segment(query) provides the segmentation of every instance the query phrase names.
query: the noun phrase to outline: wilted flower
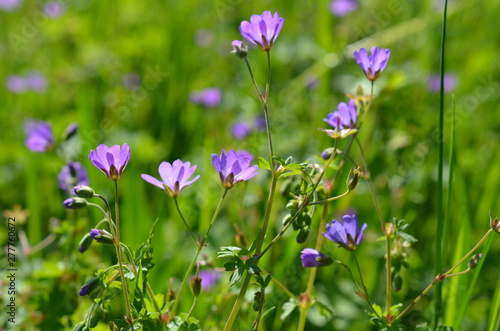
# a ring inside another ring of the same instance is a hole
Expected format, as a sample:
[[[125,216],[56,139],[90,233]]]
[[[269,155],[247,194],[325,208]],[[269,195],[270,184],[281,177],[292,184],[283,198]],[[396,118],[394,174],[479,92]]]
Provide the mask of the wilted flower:
[[[274,42],[278,36],[283,26],[284,19],[279,16],[278,12],[274,13],[274,17],[270,11],[266,11],[261,15],[252,15],[250,21],[251,22],[245,21],[241,22],[239,29],[242,36],[252,43],[259,46],[260,50],[267,51],[271,50]]]
[[[238,182],[245,181],[253,177],[257,174],[257,165],[251,166],[250,165],[253,159],[249,153],[245,151],[234,152],[236,151],[230,151],[226,154],[225,150],[223,150],[220,157],[216,154],[212,154],[212,163],[216,171],[218,171],[223,187],[227,189],[234,187]]]
[[[6,11],[11,12],[9,11],[13,11],[16,9],[21,5],[22,1],[23,0],[0,0],[0,10]]]
[[[387,64],[391,53],[389,49],[380,49],[375,45],[371,50],[371,55],[368,55],[367,49],[363,48],[353,53],[355,59],[358,64],[365,73],[366,77],[371,81],[375,81],[378,77],[381,71],[383,71]]]
[[[444,92],[450,92],[454,90],[456,86],[457,82],[457,77],[453,74],[445,74],[443,84],[444,82]],[[432,74],[429,78],[427,82],[427,84],[428,88],[431,92],[436,93],[440,91],[440,75],[438,74]]]
[[[237,122],[232,126],[231,130],[233,137],[237,140],[241,140],[247,137],[247,136],[251,134],[251,128],[247,123],[243,122]]]
[[[199,175],[190,180],[189,179],[193,174],[197,166],[195,165],[191,167],[190,161],[184,163],[180,160],[175,160],[172,165],[168,162],[162,162],[160,165],[158,170],[162,181],[159,180],[147,174],[142,174],[141,176],[145,181],[162,189],[166,192],[169,197],[174,198],[178,197],[183,188],[191,184],[199,179]]]
[[[201,105],[207,108],[214,108],[218,106],[221,102],[222,94],[221,90],[217,88],[207,88],[200,91],[193,92],[190,97],[191,102],[195,104]]]
[[[241,58],[245,58],[246,57],[248,52],[248,48],[242,41],[238,40],[234,40],[232,43],[232,47],[233,49],[231,52],[231,53],[236,55]]]
[[[14,93],[18,94],[26,92],[28,89],[28,84],[26,78],[22,76],[16,75],[11,75],[7,77],[6,84],[8,90]]]
[[[90,233],[90,237],[96,241],[103,244],[113,244],[114,242],[111,234],[105,230],[95,229],[91,229]]]
[[[74,186],[81,185],[89,186],[89,179],[86,171],[83,165],[79,162],[70,162],[62,168],[58,176],[59,186],[60,189],[66,191],[68,194],[72,194]]]
[[[116,145],[109,147],[103,144],[99,145],[95,150],[91,150],[89,157],[94,166],[101,170],[103,173],[107,175],[110,180],[115,181],[119,180],[129,160],[131,155],[129,146],[126,143],[122,146]]]
[[[300,259],[301,257],[302,266],[305,267],[317,267],[322,266],[329,265],[333,262],[331,258],[327,255],[320,252],[314,249],[309,248],[305,248],[307,249],[302,250]]]
[[[347,129],[352,129],[356,128],[357,116],[357,110],[355,100],[351,99],[348,104],[343,102],[339,103],[337,108],[338,110],[332,113],[328,114],[326,119],[323,120],[334,128],[338,130]]]
[[[65,9],[62,3],[58,1],[50,1],[46,3],[45,4],[43,8],[43,9],[47,16],[51,18],[56,18],[60,16],[64,13],[64,9]]]
[[[26,78],[26,80],[28,88],[38,93],[46,92],[44,91],[46,90],[48,84],[46,78],[42,75],[41,74],[36,72],[31,72]]]
[[[25,144],[29,150],[36,152],[45,152],[54,148],[55,142],[50,123],[42,121],[29,120],[26,121],[24,126],[25,132],[27,137],[25,141]]]
[[[334,219],[331,223],[326,225],[326,229],[327,233],[323,232],[323,235],[328,239],[339,244],[341,246],[347,250],[351,251],[355,249],[357,245],[359,245],[363,239],[364,233],[363,233],[367,225],[366,223],[359,227],[358,222],[357,216],[353,214],[351,215],[348,214],[343,216],[342,223]]]
[[[345,16],[351,12],[356,10],[359,6],[357,0],[332,0],[330,4],[330,11],[336,16],[341,17]]]

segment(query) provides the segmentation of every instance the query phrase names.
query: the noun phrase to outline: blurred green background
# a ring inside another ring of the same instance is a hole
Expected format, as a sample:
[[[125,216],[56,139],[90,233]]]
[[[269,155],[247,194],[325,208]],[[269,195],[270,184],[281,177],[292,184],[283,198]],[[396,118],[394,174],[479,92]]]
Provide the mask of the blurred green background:
[[[197,164],[201,179],[182,193],[179,202],[190,224],[201,234],[206,229],[222,191],[217,174],[211,169],[211,154],[230,149],[246,149],[254,155],[267,157],[266,133],[257,131],[240,141],[231,136],[231,126],[238,122],[253,123],[262,111],[243,61],[230,54],[232,39],[242,39],[237,29],[241,21],[266,10],[277,11],[286,21],[271,53],[272,65],[270,115],[276,154],[313,161],[332,141],[317,129],[326,125],[322,120],[362,84],[366,95],[370,86],[352,57],[352,50],[375,45],[392,49],[389,64],[375,85],[374,107],[360,134],[385,218],[403,218],[411,224],[408,232],[420,240],[410,249],[410,268],[404,275],[404,285],[393,301],[407,304],[432,281],[436,214],[438,94],[429,88],[430,76],[439,72],[442,13],[434,1],[387,0],[361,1],[358,10],[339,18],[330,13],[328,1],[244,0],[186,1],[60,1],[64,12],[51,18],[44,9],[47,2],[26,1],[10,11],[0,11],[0,205],[6,220],[16,204],[30,212],[25,224],[17,228],[25,230],[31,247],[56,232],[57,236],[46,248],[30,256],[19,252],[18,317],[21,329],[61,330],[80,320],[90,304],[88,298],[77,298],[78,287],[114,257],[107,247],[94,247],[82,256],[74,251],[79,238],[101,219],[95,210],[71,212],[61,206],[66,194],[58,190],[57,175],[67,159],[80,160],[88,169],[92,188],[112,200],[113,185],[88,161],[87,154],[99,144],[129,144],[133,155],[120,182],[123,240],[132,247],[145,240],[154,221],[159,218],[155,239],[155,266],[150,277],[156,292],[166,292],[171,277],[177,286],[195,250],[168,196],[139,178],[142,172],[156,176],[159,162],[180,159]],[[498,16],[500,1],[451,0],[449,11],[446,72],[455,76],[457,85],[446,96],[445,146],[449,146],[453,94],[456,106],[456,161],[447,267],[452,265],[472,247],[489,228],[488,210],[497,216],[500,181],[498,141],[500,136],[499,87],[500,72]],[[495,237],[477,280],[472,288],[473,273],[444,283],[444,322],[458,330],[485,330],[496,312],[491,307],[498,280],[500,245]],[[221,268],[215,257],[218,246],[234,244],[235,223],[250,242],[257,233],[270,178],[263,169],[255,179],[230,191],[203,258]],[[333,309],[334,317],[324,318],[313,307],[306,330],[371,330],[364,307],[344,269],[330,267],[319,270],[316,289],[319,299]],[[369,223],[365,241],[357,250],[367,285],[375,302],[384,303],[384,249],[380,229],[366,183],[361,183],[353,194],[331,205],[331,220],[350,207],[358,211],[360,221]],[[263,267],[297,294],[304,290],[308,272],[300,267],[299,251],[314,244],[314,235],[305,245],[297,245],[291,232],[263,261]],[[54,153],[32,153],[24,146],[23,122],[28,119],[50,121],[57,140],[73,121],[79,124],[78,141]],[[200,303],[194,316],[203,321],[203,330],[217,330],[236,298],[225,277]],[[294,330],[298,313],[281,322],[281,305],[289,299],[277,288],[273,288],[266,307],[278,306],[262,323],[261,330]],[[36,71],[47,79],[46,89],[16,93],[8,89],[8,76],[26,76]],[[190,93],[214,86],[222,89],[222,104],[210,110],[190,102]],[[266,55],[253,46],[248,56],[260,86],[265,85]],[[415,307],[409,329],[432,319],[431,296]],[[286,198],[277,198],[270,236],[280,231]],[[349,254],[326,242],[323,251],[348,264],[354,263]],[[248,329],[254,317],[251,307],[243,307],[239,329]],[[180,307],[189,310],[190,297]]]

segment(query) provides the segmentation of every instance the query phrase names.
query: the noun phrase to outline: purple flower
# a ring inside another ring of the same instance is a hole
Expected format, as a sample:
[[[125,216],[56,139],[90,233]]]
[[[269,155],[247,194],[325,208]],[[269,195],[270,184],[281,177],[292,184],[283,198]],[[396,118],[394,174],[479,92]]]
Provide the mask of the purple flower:
[[[266,124],[266,120],[264,116],[257,116],[255,120],[255,125],[257,129],[257,130],[261,131],[265,131],[267,128]]]
[[[217,271],[213,270],[204,270],[199,272],[199,278],[201,278],[201,285],[203,290],[208,290],[214,286],[215,286],[221,275],[221,273]]]
[[[351,12],[356,10],[359,6],[357,0],[332,0],[330,4],[330,10],[332,14],[338,17],[342,17],[345,16]]]
[[[55,1],[50,1],[46,3],[45,4],[43,8],[43,9],[47,16],[51,18],[56,18],[60,16],[64,13],[64,7],[61,2]]]
[[[305,267],[317,267],[322,266],[329,265],[333,262],[331,258],[327,255],[320,252],[314,249],[309,248],[305,248],[307,249],[302,250],[300,259],[301,257],[302,266]]]
[[[131,155],[129,146],[125,143],[120,148],[120,145],[116,145],[109,147],[103,144],[99,145],[95,150],[91,150],[89,157],[94,166],[101,170],[103,173],[107,175],[110,180],[115,181],[119,180],[129,160]]]
[[[342,217],[342,223],[334,219],[331,223],[326,225],[326,229],[327,233],[323,232],[323,235],[328,239],[339,244],[341,246],[347,250],[351,251],[355,249],[357,245],[359,245],[363,239],[364,233],[363,233],[367,225],[366,223],[359,227],[358,222],[357,216],[354,214],[351,215],[347,214]]]
[[[371,81],[375,81],[378,77],[381,71],[383,71],[387,64],[391,53],[389,49],[380,49],[375,45],[371,50],[371,55],[368,55],[367,49],[363,48],[357,51],[354,51],[354,57],[356,61],[361,68],[365,73],[367,78]]]
[[[338,130],[347,129],[352,129],[356,128],[357,116],[357,110],[355,100],[351,99],[348,104],[343,102],[339,103],[337,108],[338,110],[327,115],[327,118],[323,120],[334,128]]]
[[[253,159],[249,152],[243,151],[236,152],[231,150],[226,154],[224,149],[219,157],[217,154],[212,154],[212,163],[216,171],[218,171],[223,187],[229,189],[233,187],[238,183],[253,178],[257,173],[257,165],[251,166],[250,165]]]
[[[36,72],[33,72],[26,77],[27,84],[30,89],[38,93],[41,93],[46,91],[48,83],[47,82],[46,78],[42,75]]]
[[[190,97],[191,102],[195,104],[201,105],[207,108],[214,108],[218,106],[221,102],[222,94],[221,90],[217,88],[207,88],[200,91],[193,92]]]
[[[253,44],[258,45],[261,50],[266,51],[271,50],[274,42],[278,36],[282,28],[284,21],[284,19],[279,16],[278,12],[274,13],[274,17],[270,11],[266,11],[261,15],[251,15],[250,22],[246,21],[241,22],[239,29],[242,36]]]
[[[24,129],[27,137],[25,141],[25,144],[29,150],[36,152],[45,152],[53,149],[55,145],[55,142],[50,123],[42,121],[29,120],[25,122]]]
[[[445,74],[444,77],[444,92],[450,92],[454,90],[456,86],[457,82],[457,77],[453,74]],[[440,91],[440,75],[438,74],[432,74],[429,78],[427,84],[428,88],[431,92],[436,93]]]
[[[232,127],[231,130],[233,137],[237,140],[241,140],[245,138],[249,135],[251,134],[251,128],[247,123],[243,122],[237,122],[239,123],[235,123]]]
[[[70,162],[62,168],[58,176],[59,186],[60,189],[65,191],[69,194],[73,194],[73,188],[78,185],[89,186],[89,180],[87,172],[83,166],[80,162]]]
[[[20,0],[0,0],[0,10],[6,11],[11,12],[9,11],[13,11],[16,9],[21,5],[22,1]]]
[[[130,90],[133,90],[141,86],[142,82],[141,76],[133,71],[122,76],[122,85],[126,88]]]
[[[11,75],[7,77],[6,83],[7,89],[13,93],[19,94],[27,91],[29,87],[26,78],[23,77],[18,75]]]
[[[162,181],[159,180],[147,174],[142,174],[141,176],[145,181],[162,189],[166,192],[169,197],[174,198],[178,197],[183,188],[191,184],[200,178],[199,174],[191,180],[188,180],[193,174],[197,166],[195,165],[191,167],[190,161],[184,163],[180,160],[175,160],[172,165],[168,162],[162,162],[160,165],[158,170]]]

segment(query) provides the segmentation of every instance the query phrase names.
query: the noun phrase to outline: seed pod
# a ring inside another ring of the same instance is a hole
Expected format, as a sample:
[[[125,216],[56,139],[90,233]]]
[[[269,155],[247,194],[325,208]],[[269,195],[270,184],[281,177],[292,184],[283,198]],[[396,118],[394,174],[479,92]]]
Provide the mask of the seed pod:
[[[304,243],[307,239],[310,232],[310,228],[306,226],[302,228],[301,228],[296,238],[296,242],[300,244]]]

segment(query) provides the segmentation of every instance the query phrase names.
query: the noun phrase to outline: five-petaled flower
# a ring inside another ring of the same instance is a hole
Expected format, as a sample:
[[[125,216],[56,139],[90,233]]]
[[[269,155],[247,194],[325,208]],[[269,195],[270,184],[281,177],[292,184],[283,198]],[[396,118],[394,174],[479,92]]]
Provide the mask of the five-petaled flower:
[[[199,179],[199,175],[190,180],[189,179],[193,174],[197,166],[195,165],[191,167],[190,161],[184,163],[180,160],[175,160],[172,165],[168,162],[162,162],[160,165],[158,170],[162,181],[159,180],[147,174],[142,174],[141,176],[145,181],[164,190],[169,197],[174,198],[178,197],[183,188],[193,183]]]
[[[271,50],[274,42],[278,36],[282,28],[284,21],[283,17],[279,17],[278,11],[273,15],[270,11],[266,11],[261,15],[251,15],[250,22],[246,21],[241,22],[239,29],[242,36],[252,43],[259,46],[260,50],[267,51]]]
[[[53,134],[50,123],[42,121],[28,120],[25,124],[24,128],[27,137],[25,143],[26,147],[30,150],[34,152],[45,152],[53,149],[55,145],[55,142]]]
[[[332,258],[327,255],[320,252],[314,249],[310,248],[305,248],[307,249],[302,250],[300,258],[301,258],[302,266],[305,267],[316,267],[328,265],[332,264]]]
[[[119,180],[129,160],[131,155],[129,146],[125,143],[123,146],[115,145],[111,147],[102,144],[97,147],[96,150],[91,150],[89,157],[94,166],[101,170],[103,173],[107,175],[110,180],[115,181]]]
[[[327,115],[327,118],[323,120],[334,128],[338,130],[347,129],[352,129],[356,128],[357,116],[358,116],[357,111],[355,100],[351,99],[348,104],[341,102],[339,103],[337,108],[338,110]]]
[[[323,235],[328,239],[339,244],[341,246],[347,250],[352,251],[360,244],[364,236],[364,231],[367,226],[366,223],[359,227],[357,216],[353,214],[351,215],[347,214],[342,217],[342,223],[334,219],[331,223],[326,225],[326,229],[327,233],[323,232]]]
[[[251,166],[250,165],[253,159],[250,153],[243,151],[236,152],[231,150],[227,154],[224,149],[219,157],[217,154],[212,154],[212,163],[215,169],[219,174],[223,188],[229,189],[233,187],[238,183],[242,181],[245,181],[253,177],[257,174],[257,165]]]
[[[389,49],[380,49],[375,45],[371,50],[371,55],[368,55],[367,49],[362,48],[357,51],[354,51],[353,55],[357,63],[365,73],[366,77],[372,82],[376,80],[379,76],[380,72],[383,71],[387,64],[391,53]]]

